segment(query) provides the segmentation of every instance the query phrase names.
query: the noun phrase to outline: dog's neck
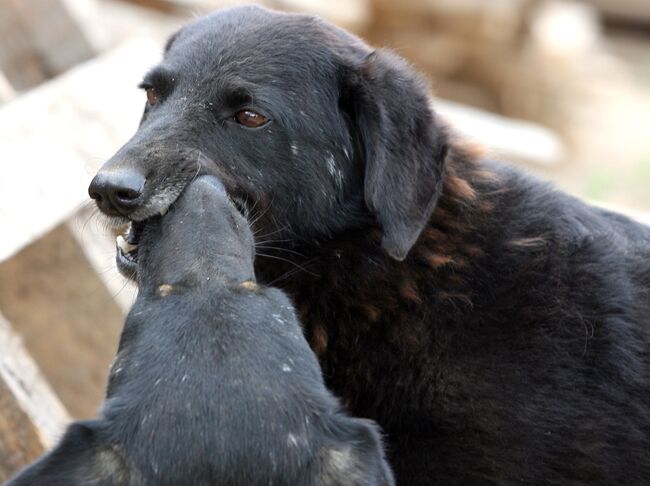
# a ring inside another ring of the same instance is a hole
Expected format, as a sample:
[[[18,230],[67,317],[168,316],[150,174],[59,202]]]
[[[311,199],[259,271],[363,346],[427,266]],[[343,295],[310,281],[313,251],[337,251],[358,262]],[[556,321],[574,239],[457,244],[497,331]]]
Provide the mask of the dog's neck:
[[[303,258],[279,268],[277,261],[268,261],[269,267],[275,269],[271,278],[264,274],[264,260],[259,266],[260,274],[264,280],[282,288],[291,295],[299,311],[306,333],[315,352],[322,356],[335,339],[340,339],[347,334],[354,336],[378,327],[384,328],[394,315],[404,315],[404,307],[413,307],[405,315],[412,315],[422,301],[433,297],[461,311],[472,306],[472,297],[469,288],[469,271],[485,254],[474,225],[494,209],[490,196],[499,187],[499,177],[480,162],[478,154],[469,147],[457,146],[450,151],[443,182],[443,191],[429,223],[404,262],[395,261],[381,249],[381,229],[374,228],[352,231],[347,235],[337,235],[336,246],[324,244],[319,247],[299,248]],[[415,338],[420,332],[415,318],[409,325],[415,326],[412,333],[403,330],[394,336],[396,346],[408,350],[420,345],[422,340]]]

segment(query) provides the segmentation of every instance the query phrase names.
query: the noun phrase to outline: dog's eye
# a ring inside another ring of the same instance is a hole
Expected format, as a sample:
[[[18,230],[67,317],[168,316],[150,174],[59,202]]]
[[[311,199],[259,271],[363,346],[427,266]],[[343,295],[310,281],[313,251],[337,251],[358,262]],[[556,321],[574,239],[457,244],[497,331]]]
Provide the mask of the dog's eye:
[[[251,110],[242,110],[235,114],[235,120],[240,124],[250,128],[256,128],[261,126],[265,124],[269,121],[267,118],[260,114]]]
[[[158,95],[154,87],[146,87],[145,90],[147,98],[149,105],[153,105],[157,103],[158,99]]]

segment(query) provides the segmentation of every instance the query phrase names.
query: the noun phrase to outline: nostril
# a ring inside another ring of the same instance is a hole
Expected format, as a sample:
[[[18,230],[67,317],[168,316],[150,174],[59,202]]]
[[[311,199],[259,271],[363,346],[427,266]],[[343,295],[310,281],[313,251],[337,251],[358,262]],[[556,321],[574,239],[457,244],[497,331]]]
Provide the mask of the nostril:
[[[103,199],[100,193],[91,189],[89,191],[89,195],[91,199],[98,201],[96,202],[101,202]]]
[[[131,201],[136,199],[140,196],[141,192],[141,191],[137,190],[128,189],[124,189],[116,191],[116,198],[122,201]]]

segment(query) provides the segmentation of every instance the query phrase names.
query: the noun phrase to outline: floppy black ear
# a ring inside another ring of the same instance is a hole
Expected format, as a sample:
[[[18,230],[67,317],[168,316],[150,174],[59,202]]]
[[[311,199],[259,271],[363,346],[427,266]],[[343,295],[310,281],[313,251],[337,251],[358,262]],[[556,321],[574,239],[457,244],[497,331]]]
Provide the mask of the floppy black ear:
[[[441,177],[448,148],[446,133],[436,122],[435,115],[430,106],[430,91],[428,85],[402,58],[386,50],[378,50],[367,56],[354,77],[356,86],[352,93],[353,116],[365,165],[364,192],[366,205],[375,215],[383,229],[382,247],[393,258],[400,261],[405,258],[431,216],[441,190]]]

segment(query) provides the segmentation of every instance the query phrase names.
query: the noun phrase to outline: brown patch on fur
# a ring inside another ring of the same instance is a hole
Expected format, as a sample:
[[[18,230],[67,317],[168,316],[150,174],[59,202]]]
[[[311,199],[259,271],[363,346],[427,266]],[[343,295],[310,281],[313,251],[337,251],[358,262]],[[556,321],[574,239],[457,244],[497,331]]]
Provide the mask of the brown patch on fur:
[[[477,194],[468,181],[453,174],[448,174],[444,184],[444,190],[448,193],[446,194],[456,200],[473,201],[477,198]]]
[[[462,302],[472,308],[473,304],[469,296],[459,293],[445,291],[437,292],[437,296],[440,300],[453,302],[455,301]]]
[[[424,235],[426,239],[436,242],[444,242],[449,240],[448,235],[436,228],[428,227],[424,230]]]
[[[487,213],[491,212],[495,209],[495,205],[493,202],[489,201],[481,201],[479,205],[480,212],[481,211]]]
[[[459,287],[465,285],[465,279],[461,276],[457,274],[453,274],[448,277],[448,281],[453,285]]]
[[[376,306],[372,304],[367,304],[362,306],[362,308],[365,314],[371,322],[376,322],[378,321],[381,314],[381,310]]]
[[[455,264],[455,260],[451,256],[442,254],[434,253],[436,254],[429,254],[426,258],[428,263],[431,267],[436,268],[447,265]]]
[[[412,280],[408,279],[403,281],[400,286],[399,289],[400,296],[409,301],[419,303],[421,302],[418,292],[416,283]]]
[[[327,349],[329,338],[328,334],[326,330],[323,326],[319,324],[315,324],[311,329],[311,335],[309,340],[311,348],[317,356],[321,356]]]
[[[493,172],[483,168],[475,170],[472,174],[478,181],[484,182],[495,183],[500,181],[500,176]]]
[[[485,146],[475,141],[469,140],[464,140],[460,138],[456,138],[453,140],[454,149],[460,153],[465,159],[474,160],[479,160],[484,158],[487,154],[487,150]]]
[[[454,217],[452,213],[442,207],[443,200],[436,205],[433,213],[432,222],[441,221],[445,221]]]
[[[173,290],[173,286],[169,284],[161,284],[157,289],[158,296],[165,297],[171,294]]]
[[[403,352],[414,353],[422,349],[423,340],[422,339],[422,335],[414,330],[406,328],[406,329],[401,326],[396,326],[390,330],[390,342],[395,348]]]
[[[462,251],[467,255],[472,258],[477,258],[483,255],[483,250],[477,245],[465,245],[463,246],[462,247]]]

